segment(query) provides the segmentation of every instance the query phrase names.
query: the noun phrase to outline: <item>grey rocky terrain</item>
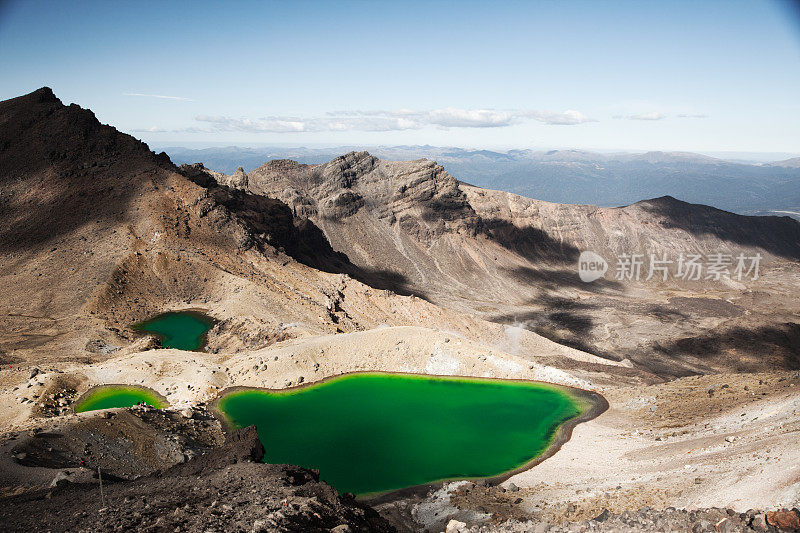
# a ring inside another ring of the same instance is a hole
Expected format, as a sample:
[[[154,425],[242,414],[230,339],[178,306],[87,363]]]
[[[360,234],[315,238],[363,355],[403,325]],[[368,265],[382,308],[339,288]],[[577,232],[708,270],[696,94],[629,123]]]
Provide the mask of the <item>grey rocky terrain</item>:
[[[129,481],[107,475],[102,486],[98,477],[80,482],[70,481],[69,476],[57,477],[50,487],[0,499],[0,520],[4,531],[175,531],[241,531],[246,532],[291,531],[357,531],[370,532],[393,531],[392,527],[373,510],[358,503],[318,480],[318,473],[294,466],[262,464],[264,451],[254,427],[249,427],[229,434],[224,444],[186,461]]]

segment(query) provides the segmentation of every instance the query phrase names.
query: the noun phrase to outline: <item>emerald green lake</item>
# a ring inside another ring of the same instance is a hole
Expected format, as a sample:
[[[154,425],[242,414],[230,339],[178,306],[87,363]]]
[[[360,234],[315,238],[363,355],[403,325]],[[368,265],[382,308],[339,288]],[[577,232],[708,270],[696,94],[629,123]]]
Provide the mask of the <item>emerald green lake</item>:
[[[523,466],[548,448],[560,424],[580,414],[585,406],[575,397],[562,389],[540,383],[396,374],[369,373],[341,376],[321,383],[287,391],[252,389],[230,392],[218,401],[217,407],[234,428],[255,424],[266,451],[265,462],[294,464],[320,470],[320,477],[340,491],[364,495],[446,480],[497,476]]]
[[[111,408],[130,407],[139,403],[145,403],[154,407],[161,408],[166,407],[168,404],[160,398],[160,396],[153,391],[144,388],[119,385],[109,385],[95,388],[91,390],[76,404],[74,409],[76,413]]]
[[[205,343],[205,335],[213,327],[215,320],[201,313],[194,311],[179,311],[166,313],[136,324],[132,328],[138,331],[154,334],[160,339],[163,347],[194,351],[201,349]]]

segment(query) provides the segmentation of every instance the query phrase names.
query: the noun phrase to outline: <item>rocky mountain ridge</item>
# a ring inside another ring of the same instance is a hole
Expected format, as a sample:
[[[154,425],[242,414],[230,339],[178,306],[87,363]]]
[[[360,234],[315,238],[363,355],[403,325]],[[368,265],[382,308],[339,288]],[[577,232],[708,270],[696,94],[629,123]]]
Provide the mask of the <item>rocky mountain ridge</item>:
[[[714,316],[682,295],[700,290],[711,301],[744,301],[754,285],[733,275],[715,280],[678,278],[678,258],[695,254],[706,259],[720,253],[729,259],[728,273],[734,271],[734,257],[758,258],[764,283],[782,284],[794,278],[800,253],[800,223],[788,217],[747,217],[666,197],[642,201],[620,208],[554,204],[463,184],[434,162],[424,160],[397,162],[380,160],[365,152],[352,152],[321,165],[305,165],[285,160],[269,162],[250,172],[248,189],[258,195],[277,198],[286,203],[299,218],[307,218],[322,230],[331,245],[357,267],[390,272],[406,290],[435,303],[503,322],[517,323],[571,346],[617,360],[637,360],[650,370],[665,372],[668,358],[682,359],[683,347],[695,343],[688,334],[732,322],[731,317]],[[784,325],[768,331],[759,350],[782,359],[790,369],[800,364],[794,342],[797,326],[790,310],[778,320]],[[605,278],[588,285],[577,280],[577,262],[580,252],[590,250],[605,258],[610,266]],[[614,261],[625,254],[639,254],[643,262],[640,275],[633,279],[617,279]],[[633,312],[639,323],[624,325],[639,331],[609,335],[604,319]],[[728,357],[728,330],[712,341],[711,358]],[[648,277],[647,263],[654,257],[668,259],[667,274]],[[721,362],[696,361],[680,363],[681,372],[705,371]],[[773,327],[775,305],[763,308],[764,322]],[[640,343],[630,344],[630,339],[652,338],[656,340],[643,351]],[[737,317],[747,315],[746,306],[735,305]],[[782,289],[770,289],[779,300]],[[741,323],[753,326],[752,315]],[[742,364],[731,360],[723,365]]]
[[[591,204],[607,207],[626,205],[648,198],[670,195],[691,203],[710,205],[740,214],[755,215],[785,212],[797,219],[800,205],[797,186],[800,173],[792,161],[759,162],[723,159],[700,154],[680,152],[600,153],[574,149],[542,150],[521,149],[501,151],[429,146],[414,146],[264,147],[214,147],[196,150],[172,146],[164,148],[177,163],[204,161],[210,168],[230,174],[240,165],[249,172],[270,159],[291,159],[308,164],[322,164],[344,153],[366,149],[373,155],[383,160],[404,161],[424,158],[438,162],[452,175],[464,182],[484,188],[501,190],[554,203]]]

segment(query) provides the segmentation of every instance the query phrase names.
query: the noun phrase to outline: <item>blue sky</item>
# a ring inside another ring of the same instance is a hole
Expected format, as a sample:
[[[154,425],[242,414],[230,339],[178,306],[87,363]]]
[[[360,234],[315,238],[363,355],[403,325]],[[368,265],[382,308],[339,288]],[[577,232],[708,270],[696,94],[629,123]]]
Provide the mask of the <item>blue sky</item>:
[[[11,0],[0,6],[0,98],[10,98],[48,84],[64,102],[92,108],[100,119],[153,144],[362,144],[366,145],[425,144],[488,148],[567,148],[641,150],[800,152],[800,22],[789,4],[772,1],[668,2],[309,2],[48,2]]]

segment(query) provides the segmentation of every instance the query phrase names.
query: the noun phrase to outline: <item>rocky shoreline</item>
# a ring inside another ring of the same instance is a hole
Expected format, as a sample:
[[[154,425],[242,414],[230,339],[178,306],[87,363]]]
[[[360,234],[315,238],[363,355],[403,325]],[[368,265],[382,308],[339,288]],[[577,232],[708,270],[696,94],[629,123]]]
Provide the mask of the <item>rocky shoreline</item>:
[[[253,426],[229,434],[225,444],[180,464],[130,481],[106,477],[102,486],[97,479],[75,484],[66,479],[57,479],[49,486],[0,499],[0,521],[3,531],[169,531],[178,530],[201,531],[338,531],[388,532],[395,530],[372,509],[357,502],[351,497],[339,495],[334,489],[320,481],[317,472],[293,466],[261,463],[264,451]]]
[[[204,408],[178,411],[137,407],[97,412],[60,427],[42,428],[24,435],[5,435],[2,439],[4,462],[25,470],[27,486],[10,491],[13,468],[3,463],[5,493],[0,500],[0,521],[3,531],[122,531],[134,529],[144,531],[200,530],[207,531],[388,531],[444,531],[448,533],[621,531],[768,532],[800,530],[798,509],[749,510],[743,513],[723,508],[684,509],[647,507],[615,514],[607,509],[587,520],[570,505],[553,513],[510,513],[522,499],[515,483],[493,484],[491,480],[465,481],[430,487],[410,495],[395,492],[392,499],[361,502],[319,481],[319,473],[301,467],[260,463],[265,453],[254,426],[223,434],[221,424]],[[482,513],[469,510],[469,498],[484,502],[501,502],[507,512]],[[161,454],[159,464],[149,463],[148,447],[164,447],[162,436],[175,443],[175,451]],[[113,461],[129,436],[139,454],[120,464]],[[103,489],[96,474],[98,466],[102,473]],[[425,512],[442,517],[431,521]],[[430,506],[439,499],[444,506]],[[137,426],[139,434],[129,431]]]

